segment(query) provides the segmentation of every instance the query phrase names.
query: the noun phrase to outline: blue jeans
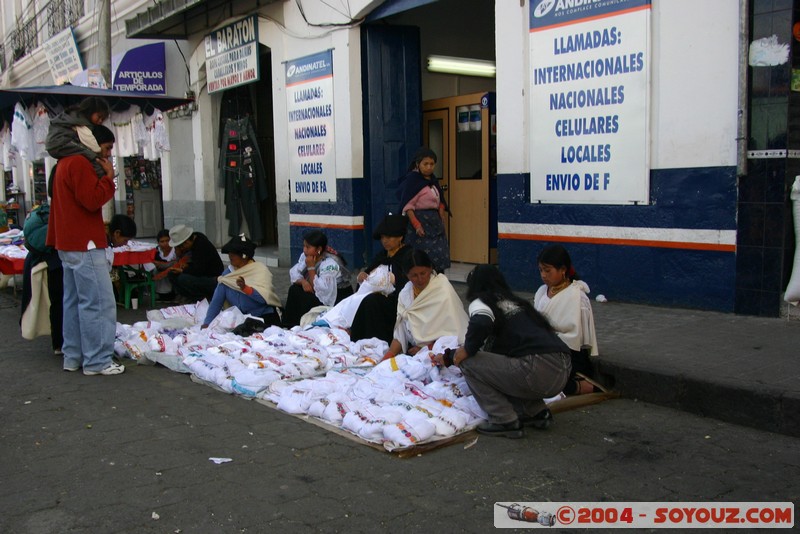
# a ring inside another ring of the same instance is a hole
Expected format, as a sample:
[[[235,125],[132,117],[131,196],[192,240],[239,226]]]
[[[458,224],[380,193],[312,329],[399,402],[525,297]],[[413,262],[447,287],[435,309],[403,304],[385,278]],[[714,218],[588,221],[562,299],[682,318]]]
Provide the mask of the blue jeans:
[[[116,329],[116,304],[109,272],[109,267],[104,249],[94,249],[82,252],[68,251],[59,251],[59,256],[62,262],[64,287],[63,306],[64,321],[63,328],[64,340],[62,348],[64,355],[64,368],[74,368],[82,366],[85,371],[101,371],[110,365],[112,361]]]

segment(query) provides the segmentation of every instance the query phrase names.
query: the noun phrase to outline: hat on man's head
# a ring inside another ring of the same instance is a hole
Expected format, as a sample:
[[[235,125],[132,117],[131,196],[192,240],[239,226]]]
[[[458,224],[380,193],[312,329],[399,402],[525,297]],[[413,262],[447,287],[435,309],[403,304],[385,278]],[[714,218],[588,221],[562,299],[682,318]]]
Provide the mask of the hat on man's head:
[[[256,243],[246,238],[243,233],[233,238],[221,248],[221,252],[228,254],[234,253],[247,259],[252,259],[254,255],[256,247]]]
[[[192,227],[183,224],[179,224],[172,227],[169,231],[170,240],[169,245],[172,247],[176,247],[180,245],[190,238],[194,231]]]
[[[375,227],[373,234],[373,238],[377,240],[381,238],[381,235],[385,235],[395,237],[405,236],[407,230],[408,220],[406,216],[400,215],[387,214],[381,222]]]

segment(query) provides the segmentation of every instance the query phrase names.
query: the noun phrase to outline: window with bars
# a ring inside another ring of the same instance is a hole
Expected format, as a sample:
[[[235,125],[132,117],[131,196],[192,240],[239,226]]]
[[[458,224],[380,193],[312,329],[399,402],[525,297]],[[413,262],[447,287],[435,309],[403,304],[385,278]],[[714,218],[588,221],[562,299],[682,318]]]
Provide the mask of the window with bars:
[[[18,25],[16,30],[12,31],[10,40],[13,52],[13,61],[17,61],[29,54],[38,47],[37,28],[36,19],[32,18],[25,22]]]
[[[84,0],[52,0],[48,3],[46,11],[48,31],[50,37],[54,36],[68,27],[76,25],[80,19],[84,14]]]

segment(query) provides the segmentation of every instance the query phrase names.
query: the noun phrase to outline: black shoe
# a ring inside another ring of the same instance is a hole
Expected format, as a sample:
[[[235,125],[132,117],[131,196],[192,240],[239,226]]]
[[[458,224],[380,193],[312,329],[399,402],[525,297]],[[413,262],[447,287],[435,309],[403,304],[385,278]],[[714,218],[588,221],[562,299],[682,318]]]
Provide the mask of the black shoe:
[[[546,408],[533,416],[523,416],[519,419],[523,426],[533,426],[534,428],[543,430],[548,428],[554,423],[554,419],[549,409]]]
[[[478,433],[486,435],[504,437],[515,439],[523,437],[524,433],[522,425],[518,419],[512,422],[502,424],[498,423],[484,422],[479,424],[476,429]]]

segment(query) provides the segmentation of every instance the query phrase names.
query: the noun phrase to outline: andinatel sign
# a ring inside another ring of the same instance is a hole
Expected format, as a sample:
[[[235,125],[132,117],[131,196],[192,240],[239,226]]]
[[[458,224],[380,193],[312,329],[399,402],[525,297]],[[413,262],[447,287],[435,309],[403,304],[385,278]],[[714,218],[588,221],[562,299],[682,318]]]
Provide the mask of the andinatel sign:
[[[332,49],[289,61],[285,63],[290,181],[290,193],[292,201],[336,201],[336,183],[334,141],[334,109]]]

